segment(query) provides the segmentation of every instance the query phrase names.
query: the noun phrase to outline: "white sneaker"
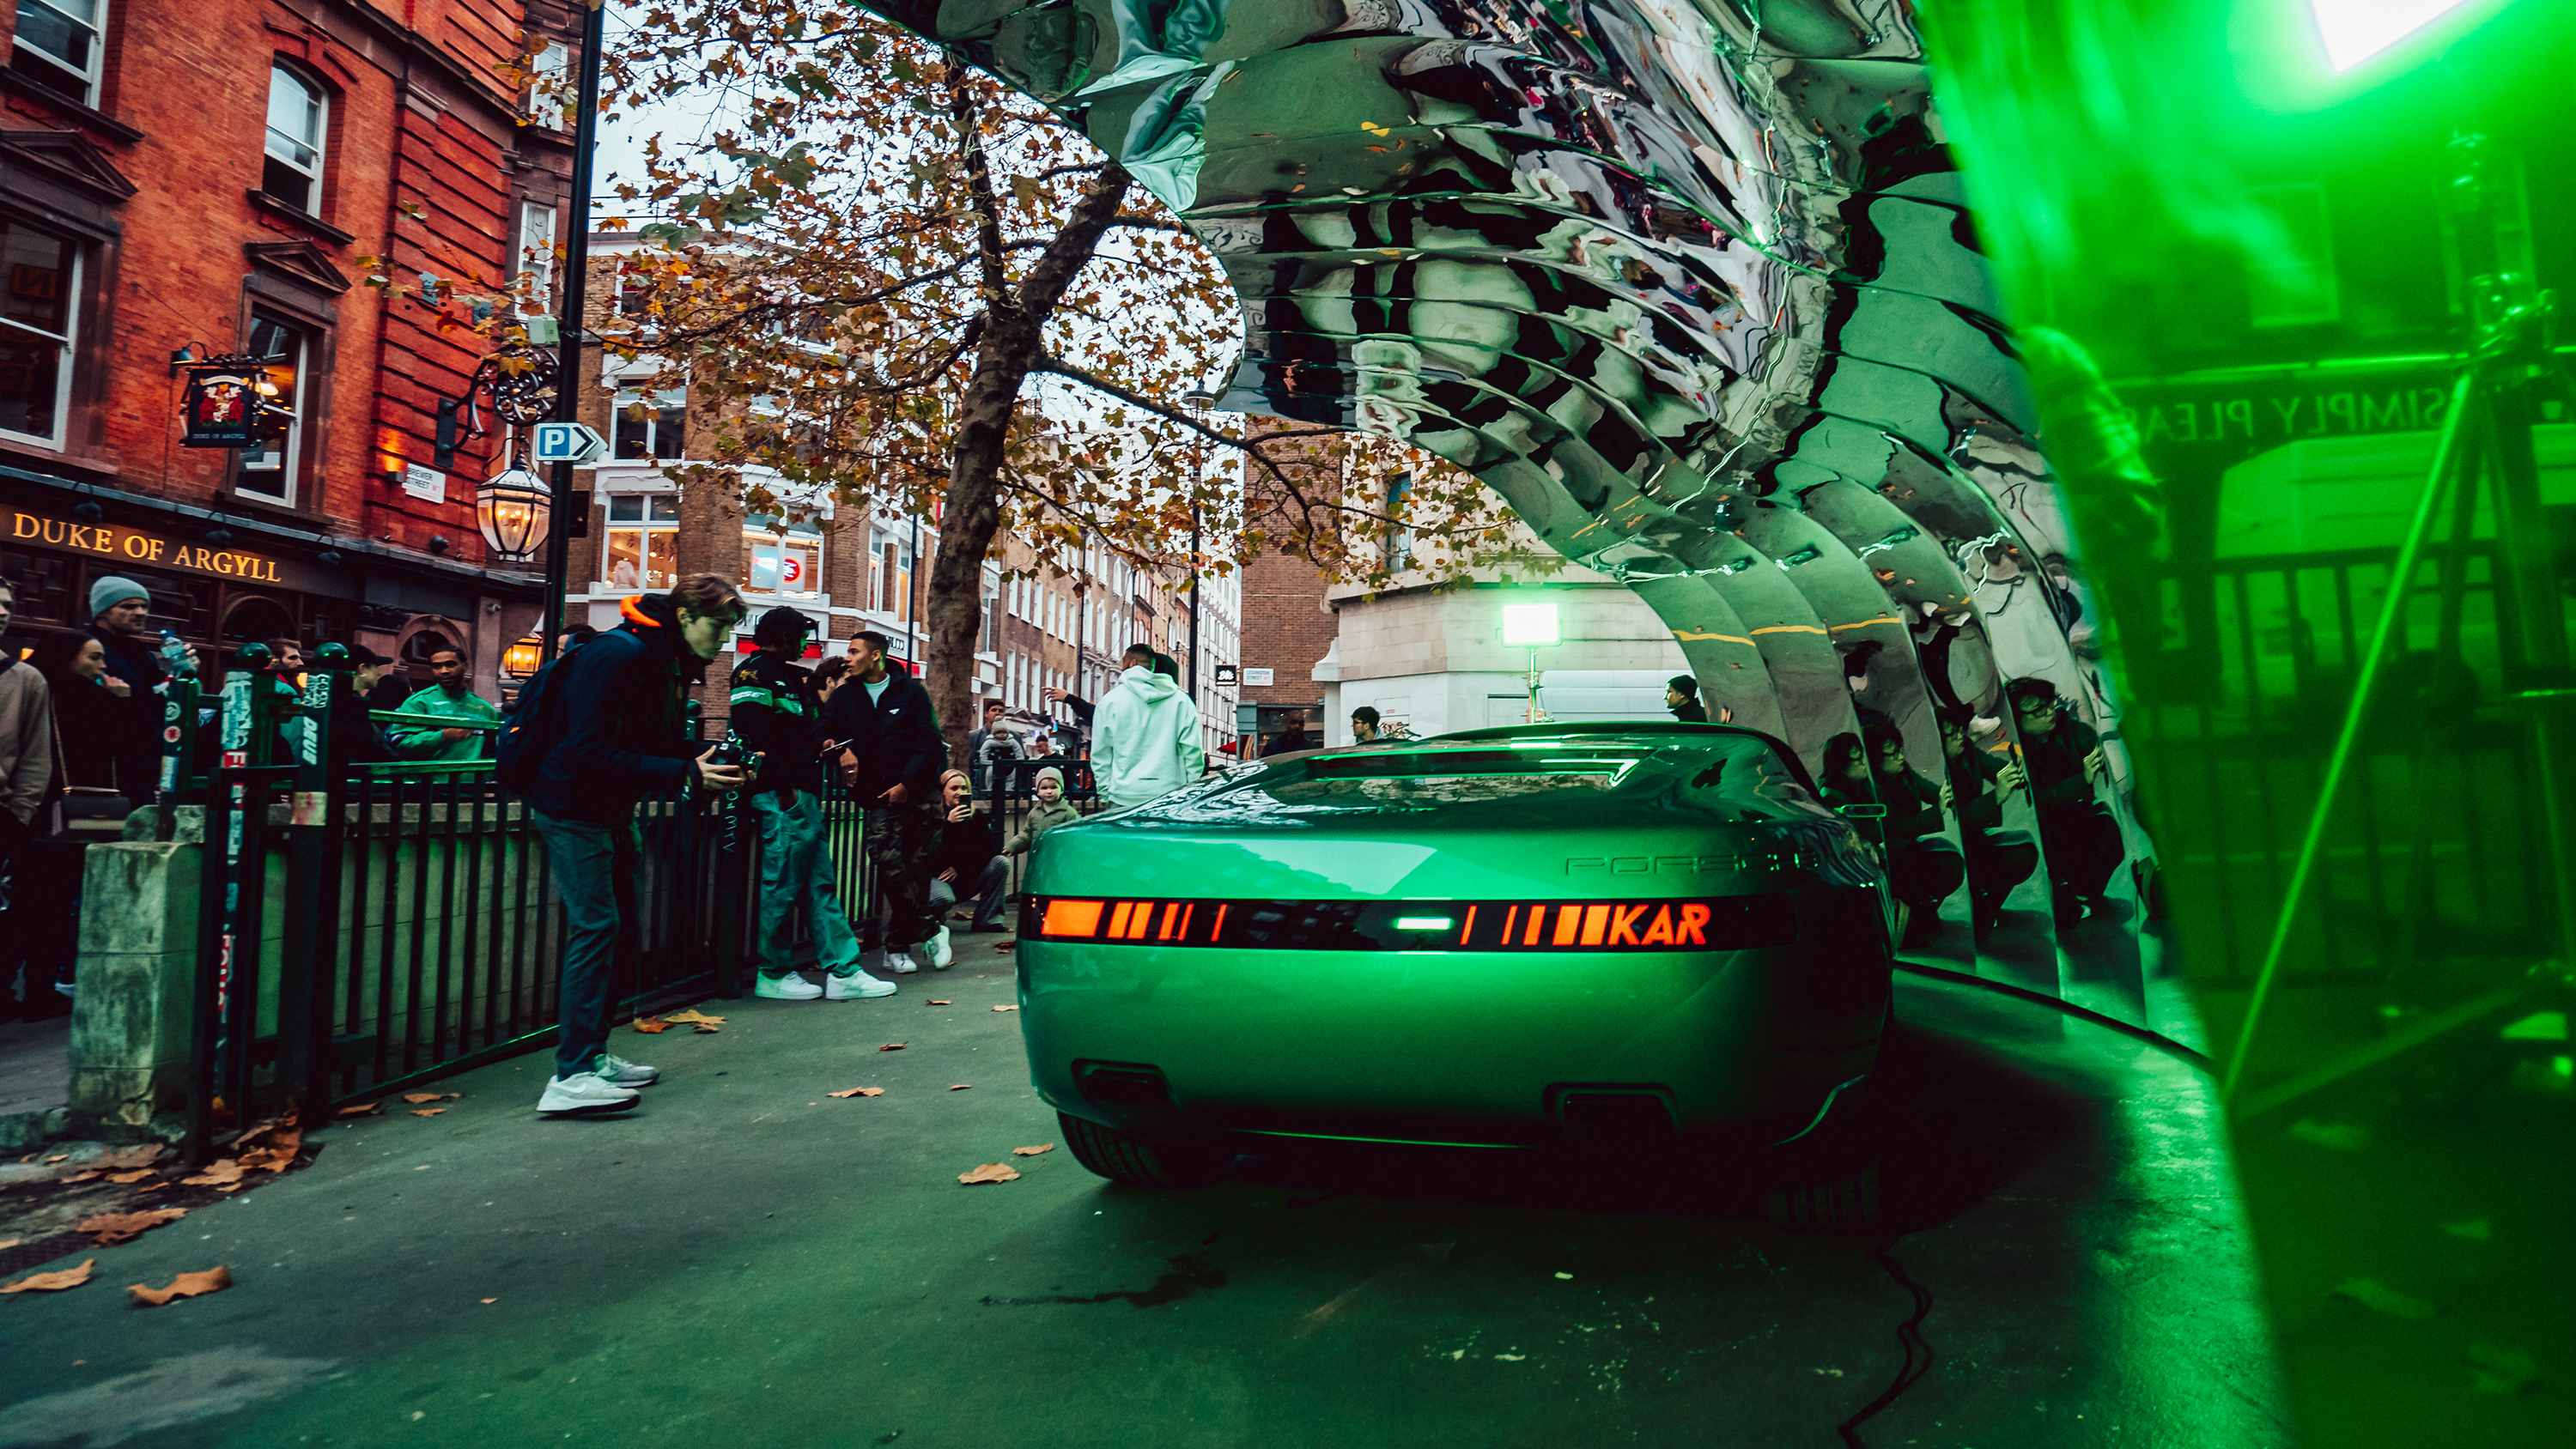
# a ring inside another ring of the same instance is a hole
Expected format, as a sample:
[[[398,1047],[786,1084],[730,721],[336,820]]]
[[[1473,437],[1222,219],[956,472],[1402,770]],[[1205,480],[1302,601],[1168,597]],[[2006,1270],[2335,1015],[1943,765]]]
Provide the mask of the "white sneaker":
[[[946,969],[952,964],[953,954],[950,944],[950,932],[946,926],[942,925],[935,936],[925,944],[929,949],[928,964],[935,969]],[[918,946],[914,949],[918,952],[922,949]]]
[[[879,979],[862,971],[854,970],[846,974],[827,975],[824,984],[824,997],[828,1000],[872,999],[896,994],[898,988],[896,983]]]
[[[917,971],[918,967],[914,960],[902,950],[889,948],[880,953],[881,961],[878,970],[892,974],[911,974]]]
[[[611,1084],[594,1072],[582,1072],[569,1077],[551,1077],[538,1105],[539,1112],[552,1115],[576,1115],[615,1112],[632,1107],[640,1097],[640,1092]]]
[[[652,1085],[658,1081],[658,1070],[651,1066],[632,1062],[608,1053],[601,1053],[594,1063],[594,1074],[613,1085],[621,1088],[636,1089]]]
[[[755,996],[760,998],[799,1001],[809,1001],[823,997],[824,990],[793,971],[776,976],[763,972],[757,974]]]

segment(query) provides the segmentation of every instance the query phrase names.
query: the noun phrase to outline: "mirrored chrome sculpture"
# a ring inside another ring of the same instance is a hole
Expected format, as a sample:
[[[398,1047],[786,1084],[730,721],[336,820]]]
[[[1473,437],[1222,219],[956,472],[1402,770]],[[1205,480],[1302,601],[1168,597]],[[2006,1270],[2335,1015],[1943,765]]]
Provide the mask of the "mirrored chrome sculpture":
[[[872,6],[1059,110],[1162,197],[1223,261],[1246,309],[1248,345],[1224,406],[1388,434],[1475,471],[1553,548],[1636,589],[1673,631],[1712,711],[1785,738],[1820,774],[1844,734],[1880,764],[1892,814],[1939,825],[1896,849],[1963,857],[1968,879],[1942,914],[2003,918],[1981,954],[1986,970],[2057,988],[2051,894],[2100,897],[2056,910],[2112,992],[2104,1008],[2136,1013],[2133,951],[2147,852],[2132,813],[2112,691],[2089,655],[2075,539],[2040,443],[2031,390],[1981,257],[1906,4],[1890,0],[916,0]],[[2066,722],[2006,700],[2015,679],[2052,685]],[[1949,785],[1951,808],[1902,802]]]

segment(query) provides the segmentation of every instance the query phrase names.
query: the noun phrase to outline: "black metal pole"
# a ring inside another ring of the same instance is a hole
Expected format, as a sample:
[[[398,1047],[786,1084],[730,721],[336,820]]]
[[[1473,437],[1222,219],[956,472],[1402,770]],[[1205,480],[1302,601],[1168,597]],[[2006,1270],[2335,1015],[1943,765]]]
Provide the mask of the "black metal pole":
[[[1200,510],[1194,505],[1192,512],[1193,526],[1191,549],[1191,576],[1189,610],[1189,650],[1188,685],[1193,704],[1199,703],[1200,612],[1201,540]]]
[[[555,421],[578,422],[586,321],[588,240],[604,30],[604,0],[589,0],[583,35],[574,137],[574,155],[565,274],[561,292]],[[562,614],[568,588],[569,546],[574,498],[572,463],[556,462],[552,468],[546,575],[547,603],[541,630],[543,663],[554,659],[564,626]]]

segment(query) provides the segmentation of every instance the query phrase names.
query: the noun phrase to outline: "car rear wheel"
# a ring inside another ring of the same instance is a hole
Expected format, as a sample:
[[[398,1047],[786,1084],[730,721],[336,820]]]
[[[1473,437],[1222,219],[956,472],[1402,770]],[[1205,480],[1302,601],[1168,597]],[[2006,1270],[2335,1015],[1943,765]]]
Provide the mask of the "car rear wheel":
[[[1166,1189],[1197,1189],[1224,1179],[1236,1153],[1214,1142],[1186,1139],[1143,1139],[1060,1112],[1059,1119],[1072,1154],[1091,1172],[1113,1181]]]

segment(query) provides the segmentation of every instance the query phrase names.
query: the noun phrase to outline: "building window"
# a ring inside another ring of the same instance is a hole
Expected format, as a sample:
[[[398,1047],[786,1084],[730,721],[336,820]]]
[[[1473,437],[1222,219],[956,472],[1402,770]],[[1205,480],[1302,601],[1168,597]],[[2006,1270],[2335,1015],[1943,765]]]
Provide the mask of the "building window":
[[[528,303],[540,314],[551,308],[555,260],[556,207],[532,202],[520,204],[519,232],[515,273],[525,279]]]
[[[14,50],[10,68],[84,104],[96,104],[103,53],[104,0],[18,0]]]
[[[749,528],[744,532],[749,555],[747,588],[750,592],[811,597],[820,595],[820,535],[815,530],[791,527],[783,532]]]
[[[0,300],[0,433],[54,447],[61,446],[70,383],[74,310],[79,287],[79,253],[76,245],[12,221],[0,221],[0,263],[5,263],[7,292]]]
[[[321,208],[327,96],[319,86],[283,66],[272,66],[262,186],[264,193],[308,214],[318,214]]]
[[[677,389],[650,393],[628,388],[617,393],[614,418],[616,459],[661,459],[683,457],[685,425],[685,394]]]
[[[606,582],[615,589],[663,590],[675,586],[678,501],[674,494],[612,495],[608,500],[608,529],[604,557]]]
[[[261,402],[269,408],[284,410],[283,425],[240,452],[235,491],[290,505],[295,502],[304,418],[305,376],[311,340],[304,329],[268,316],[254,314],[247,355],[263,360],[267,381],[260,385]]]
[[[528,105],[531,118],[536,124],[557,130],[567,129],[566,104],[569,98],[569,49],[562,41],[549,41],[528,60],[530,83]]]

